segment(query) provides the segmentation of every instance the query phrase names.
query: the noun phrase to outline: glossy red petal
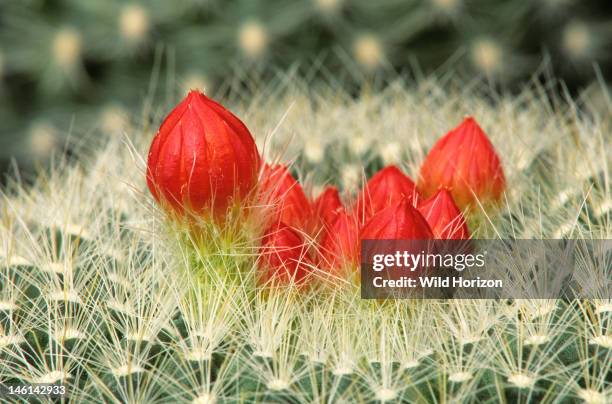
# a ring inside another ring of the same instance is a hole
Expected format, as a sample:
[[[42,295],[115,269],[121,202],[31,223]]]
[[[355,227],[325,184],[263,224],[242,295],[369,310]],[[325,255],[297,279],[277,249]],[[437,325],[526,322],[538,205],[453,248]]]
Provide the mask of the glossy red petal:
[[[357,265],[359,261],[358,253],[359,249],[359,227],[357,219],[355,216],[346,212],[341,212],[337,216],[334,222],[325,229],[323,238],[319,246],[320,262],[322,267],[331,270],[335,272],[349,265]]]
[[[301,230],[308,231],[312,213],[310,203],[302,187],[291,174],[286,166],[280,164],[273,166],[265,164],[260,184],[260,195],[261,203],[271,209],[271,218],[273,222],[281,222]]]
[[[283,284],[300,283],[304,280],[308,273],[311,263],[307,256],[307,247],[301,235],[296,230],[281,222],[273,226],[266,231],[261,243],[259,267],[261,271],[259,279],[260,284],[266,284],[270,282]]]
[[[343,213],[344,209],[337,187],[332,186],[327,186],[315,200],[312,205],[315,223],[314,227],[316,231],[318,231],[334,223],[339,214]]]

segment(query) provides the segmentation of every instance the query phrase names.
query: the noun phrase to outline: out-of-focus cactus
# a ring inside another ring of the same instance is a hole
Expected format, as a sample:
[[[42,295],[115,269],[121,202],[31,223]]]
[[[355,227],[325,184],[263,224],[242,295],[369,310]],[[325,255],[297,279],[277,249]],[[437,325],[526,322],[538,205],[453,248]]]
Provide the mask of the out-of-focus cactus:
[[[355,86],[366,80],[389,77],[390,72],[410,70],[416,74],[450,66],[468,77],[476,73],[509,86],[527,79],[538,66],[543,48],[550,55],[552,64],[571,89],[576,89],[593,79],[593,61],[607,71],[611,60],[605,52],[611,44],[609,5],[605,2],[584,2],[549,0],[538,2],[505,1],[501,2],[452,0],[407,1],[327,0],[254,1],[250,0],[212,1],[179,0],[170,4],[161,0],[127,2],[116,0],[101,2],[31,0],[4,3],[0,17],[0,113],[14,121],[14,126],[3,127],[0,135],[21,150],[29,147],[27,134],[33,120],[48,122],[63,131],[72,130],[71,136],[82,136],[78,122],[96,113],[100,105],[117,104],[124,108],[142,104],[152,82],[174,90],[176,81],[184,89],[198,88],[225,93],[228,87],[238,85],[248,74],[270,79],[279,69],[296,68],[306,77],[317,76]],[[388,149],[382,155],[386,163],[398,158]],[[6,159],[15,151],[2,148],[0,158]],[[168,57],[159,63],[162,49]],[[313,147],[310,156],[318,156]],[[21,152],[22,158],[33,153]]]

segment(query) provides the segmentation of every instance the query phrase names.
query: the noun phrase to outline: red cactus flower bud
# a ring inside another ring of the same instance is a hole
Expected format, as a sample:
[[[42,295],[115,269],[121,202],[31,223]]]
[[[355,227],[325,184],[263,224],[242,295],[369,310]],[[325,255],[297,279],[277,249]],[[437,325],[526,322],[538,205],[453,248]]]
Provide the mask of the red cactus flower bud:
[[[439,140],[433,147],[427,156],[420,170],[419,189],[425,198],[429,198],[441,188],[448,189],[457,205],[462,209],[468,206],[475,206],[476,198],[484,205],[500,201],[505,188],[505,179],[500,160],[486,134],[472,117],[466,117],[462,123]]]
[[[364,226],[360,236],[360,240],[394,240],[375,242],[363,247],[367,249],[363,251],[359,245],[359,256],[363,255],[365,262],[371,262],[372,254],[386,253],[392,253],[406,247],[415,252],[421,252],[423,247],[429,247],[421,241],[433,239],[433,234],[427,222],[409,200],[405,198],[395,205],[387,208],[374,215]],[[390,279],[398,279],[403,273],[399,271],[387,271],[386,276]],[[425,266],[420,265],[414,272],[410,271],[406,275],[413,276],[426,270]],[[412,243],[407,243],[397,240],[416,240]]]
[[[321,266],[328,269],[339,270],[348,265],[355,264],[359,262],[358,252],[359,248],[359,225],[356,217],[348,212],[341,211],[337,216],[334,222],[326,228],[324,235],[319,246],[320,258]]]
[[[433,239],[433,234],[427,222],[418,210],[414,208],[408,198],[404,198],[400,202],[381,211],[373,216],[364,226],[359,237],[363,240],[424,240]]]
[[[302,187],[291,174],[285,165],[280,164],[273,166],[265,164],[260,185],[262,204],[269,206],[273,210],[272,217],[275,222],[281,221],[290,226],[300,229],[307,229],[309,221],[311,220],[311,206]]]
[[[367,183],[359,195],[356,204],[356,213],[363,223],[374,215],[386,208],[395,205],[402,200],[406,199],[410,203],[415,204],[419,196],[415,185],[411,179],[395,166],[391,165],[384,168],[375,174]]]
[[[317,230],[332,225],[340,213],[344,210],[337,187],[331,186],[327,186],[313,202],[313,211],[315,220],[317,223]]]
[[[309,266],[312,265],[307,256],[307,247],[300,233],[284,223],[280,222],[271,227],[264,235],[260,249],[260,256],[259,267],[262,272],[259,278],[260,285],[270,282],[284,284],[297,283],[301,283],[309,272]]]
[[[428,223],[435,237],[439,239],[470,239],[470,234],[464,216],[454,202],[450,193],[446,190],[442,189],[431,198],[420,203],[418,209]]]
[[[197,91],[190,91],[186,98],[177,105],[164,120],[152,142],[148,156],[147,175],[147,184],[156,200],[172,207],[176,211],[182,214],[185,210],[201,213],[207,209],[216,214],[224,214],[232,200],[244,199],[256,183],[259,166],[259,156],[255,142],[246,126],[234,115],[221,105]]]

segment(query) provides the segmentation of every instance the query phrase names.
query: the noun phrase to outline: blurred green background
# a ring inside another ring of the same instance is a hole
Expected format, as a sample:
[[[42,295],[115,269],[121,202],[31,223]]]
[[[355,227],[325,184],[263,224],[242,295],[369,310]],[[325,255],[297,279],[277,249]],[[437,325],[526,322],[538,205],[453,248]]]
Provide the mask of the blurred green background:
[[[597,80],[609,81],[612,58],[612,1],[546,0],[161,0],[134,2],[111,0],[0,0],[0,173],[5,173],[13,160],[26,172],[45,163],[54,150],[64,149],[68,139],[97,131],[122,133],[133,112],[140,112],[153,84],[162,82],[177,93],[165,95],[167,101],[175,100],[178,93],[196,86],[216,95],[228,90],[228,82],[248,83],[247,77],[271,81],[281,72],[292,69],[309,80],[332,81],[356,89],[364,82],[384,85],[386,79],[452,72],[470,78],[482,76],[501,90],[513,91],[538,74],[553,74],[563,82],[562,88],[575,95],[589,90]]]

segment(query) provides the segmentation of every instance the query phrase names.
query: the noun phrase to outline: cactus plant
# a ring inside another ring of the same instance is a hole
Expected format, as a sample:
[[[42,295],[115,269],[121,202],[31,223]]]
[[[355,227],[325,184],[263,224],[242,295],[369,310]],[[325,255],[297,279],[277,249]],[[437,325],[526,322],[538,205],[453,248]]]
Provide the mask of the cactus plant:
[[[272,290],[258,286],[255,275],[259,269],[253,245],[234,243],[204,250],[200,240],[170,220],[147,193],[145,153],[153,136],[147,119],[142,126],[134,125],[123,137],[111,132],[74,145],[78,159],[59,159],[50,170],[41,172],[30,187],[13,176],[2,192],[0,231],[0,379],[9,383],[62,382],[67,388],[66,402],[427,402],[497,402],[606,402],[612,394],[612,304],[608,294],[591,300],[399,300],[383,303],[362,299],[351,283],[306,290],[295,284]],[[355,168],[357,185],[383,165],[388,145],[400,145],[395,163],[415,178],[429,146],[466,114],[476,115],[498,149],[506,171],[507,189],[497,216],[469,226],[477,237],[508,238],[612,238],[610,115],[582,114],[576,101],[561,102],[536,84],[524,88],[519,96],[486,94],[483,87],[452,86],[432,78],[413,86],[399,79],[384,89],[350,97],[334,84],[313,84],[294,79],[275,82],[257,90],[249,100],[230,94],[227,102],[248,126],[268,159],[287,162],[310,196],[327,183],[342,184],[341,198],[355,197],[356,189],[343,182],[347,170]],[[323,158],[315,162],[302,152],[317,146]],[[610,271],[604,262],[596,271]],[[368,141],[365,148],[354,143]]]

